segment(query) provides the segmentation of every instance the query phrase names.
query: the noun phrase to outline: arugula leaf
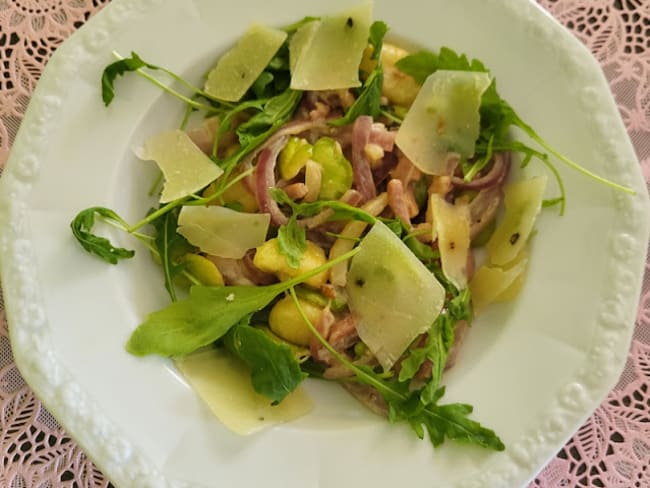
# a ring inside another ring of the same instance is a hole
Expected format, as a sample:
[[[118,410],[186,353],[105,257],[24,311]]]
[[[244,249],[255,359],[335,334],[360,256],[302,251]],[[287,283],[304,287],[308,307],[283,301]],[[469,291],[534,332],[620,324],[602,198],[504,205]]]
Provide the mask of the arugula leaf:
[[[149,314],[146,319],[132,334],[126,346],[127,351],[137,356],[156,354],[167,357],[185,355],[220,338],[245,317],[269,304],[285,287],[281,284],[260,287],[241,286],[207,287],[199,285],[191,287],[189,299],[174,302],[161,310]]]
[[[557,200],[560,204],[560,214],[564,213],[565,196],[564,185],[561,177],[546,155],[538,152],[523,143],[510,141],[508,131],[511,126],[519,127],[543,147],[548,148],[547,144],[537,135],[535,131],[520,118],[513,109],[499,94],[496,87],[496,80],[493,80],[481,97],[480,116],[481,131],[476,142],[476,160],[472,163],[464,162],[463,167],[466,180],[470,181],[491,159],[494,150],[509,150],[521,152],[528,155],[537,157],[549,167],[557,180],[561,195]],[[428,76],[439,69],[486,72],[490,72],[481,61],[475,59],[469,60],[465,54],[460,55],[446,47],[442,47],[438,54],[427,51],[421,51],[401,59],[396,64],[397,68],[415,78],[419,83],[423,83]],[[565,156],[558,155],[562,161]]]
[[[114,211],[104,207],[90,207],[79,212],[72,221],[70,225],[73,235],[86,251],[97,256],[103,260],[111,264],[117,264],[119,259],[124,259],[133,257],[136,252],[123,248],[115,247],[108,239],[97,236],[91,232],[95,222],[95,216],[97,215],[108,221],[118,223],[124,230],[127,226],[126,222],[117,215]]]
[[[297,214],[293,213],[286,225],[281,226],[278,230],[278,245],[280,253],[286,257],[288,265],[292,268],[297,269],[300,265],[300,261],[302,256],[307,249],[306,232],[304,228],[297,224]]]
[[[438,70],[454,70],[467,71],[490,72],[483,63],[478,60],[474,59],[470,61],[465,54],[459,54],[447,47],[442,46],[438,54],[430,51],[423,50],[407,56],[397,61],[396,66],[399,70],[413,77],[419,84],[423,84],[427,77]]]
[[[217,162],[225,171],[225,177],[221,177],[221,183],[225,184],[232,169],[247,155],[257,148],[282,126],[291,119],[302,97],[302,91],[288,89],[281,94],[266,100],[251,100],[241,103],[225,115],[215,140],[213,148],[213,157],[216,157],[218,140],[229,128],[234,114],[250,109],[260,111],[238,127],[236,132],[241,145],[240,149],[230,156]]]
[[[299,268],[300,259],[307,248],[305,229],[298,223],[298,217],[311,217],[328,208],[334,210],[329,220],[360,220],[372,224],[376,222],[376,218],[363,210],[336,200],[299,203],[294,202],[284,191],[278,188],[270,188],[270,194],[277,203],[288,205],[293,212],[287,224],[282,226],[278,230],[278,244],[280,253],[285,256],[290,267]]]
[[[273,73],[269,71],[263,71],[254,82],[251,89],[257,98],[265,98],[269,96],[267,92],[271,88],[271,84],[275,78]]]
[[[494,431],[483,426],[478,422],[467,418],[474,408],[470,405],[457,403],[442,405],[437,404],[444,394],[444,386],[429,393],[425,389],[415,390],[409,390],[408,383],[399,383],[394,380],[387,380],[375,373],[369,368],[360,368],[352,365],[355,370],[356,380],[376,388],[388,404],[389,412],[388,417],[390,422],[394,423],[402,421],[408,423],[421,440],[424,436],[424,429],[429,435],[430,441],[434,447],[441,445],[446,439],[475,444],[482,447],[502,452],[506,447]]]
[[[371,60],[376,61],[380,60],[383,43],[383,39],[388,30],[388,27],[386,23],[382,21],[376,21],[370,26],[369,33],[369,44],[373,47],[373,52],[371,56]]]
[[[164,308],[148,315],[144,322],[135,329],[126,345],[127,352],[139,356],[153,354],[168,357],[185,355],[222,337],[235,325],[249,315],[264,308],[277,296],[292,287],[310,278],[355,255],[359,251],[355,249],[347,253],[299,276],[288,281],[266,286],[232,286],[210,287],[199,285],[191,287],[189,299],[176,301]]]
[[[303,373],[292,349],[286,344],[275,341],[266,333],[259,329],[249,325],[250,316],[245,318],[228,332],[224,338],[224,342],[227,348],[246,363],[251,368],[251,379],[254,390],[272,400],[274,404],[278,404],[306,378],[307,374]]]
[[[330,122],[331,125],[338,126],[342,126],[350,124],[358,117],[362,115],[369,115],[374,118],[378,117],[381,112],[381,98],[383,83],[383,69],[380,60],[381,51],[383,43],[383,39],[388,29],[387,25],[381,21],[374,21],[370,28],[369,42],[373,48],[372,60],[376,62],[376,66],[366,79],[356,100],[349,108],[343,117]]]
[[[446,308],[451,318],[457,321],[463,320],[470,321],[473,319],[473,312],[471,304],[471,294],[469,288],[465,288],[459,292],[446,303]]]
[[[118,76],[122,76],[128,72],[134,72],[141,68],[146,67],[156,70],[159,67],[149,64],[143,60],[133,51],[130,58],[125,58],[108,65],[103,71],[101,80],[102,88],[102,99],[106,107],[109,106],[113,99],[115,94],[114,89],[114,82]]]
[[[423,347],[411,349],[402,363],[399,375],[399,381],[406,381],[412,379],[427,359],[432,362],[432,375],[425,387],[424,393],[429,396],[438,389],[445,367],[450,349],[453,345],[455,336],[455,328],[458,321],[463,320],[471,321],[472,316],[471,301],[471,295],[468,288],[466,288],[449,300],[445,306],[445,310],[438,316],[429,330],[426,343]]]
[[[546,208],[554,206],[560,203],[561,203],[562,199],[560,198],[550,198],[552,199],[547,199],[543,200],[542,205],[543,208]]]
[[[477,141],[477,151],[482,148],[483,157],[477,157],[476,165],[485,165],[491,156],[491,150],[510,150],[525,153],[527,162],[530,156],[537,157],[550,169],[558,183],[560,196],[553,201],[560,204],[560,216],[564,213],[566,198],[563,182],[559,173],[547,156],[524,144],[510,141],[508,135],[508,129],[512,126],[519,128],[544,149],[571,168],[601,183],[629,194],[635,194],[634,190],[606,179],[585,168],[554,149],[527,123],[513,109],[498,93],[494,79],[482,97],[480,110],[481,124],[481,132]],[[396,63],[397,68],[413,77],[421,84],[432,73],[439,69],[490,72],[481,61],[475,59],[469,60],[464,54],[460,55],[444,46],[438,54],[426,51],[421,51],[400,60]],[[470,178],[478,172],[479,167],[469,171]]]
[[[269,192],[275,201],[281,204],[287,204],[298,217],[311,217],[316,215],[325,209],[331,209],[334,211],[332,215],[328,220],[332,221],[337,220],[359,220],[373,225],[378,219],[365,211],[361,209],[337,200],[325,200],[313,202],[296,203],[282,190],[278,188],[271,188]]]
[[[246,111],[250,109],[263,110],[264,103],[266,103],[268,99],[254,99],[252,100],[248,100],[240,103],[230,110],[220,118],[219,125],[215,137],[212,150],[212,154],[213,158],[216,158],[218,149],[218,144],[225,133],[231,128],[234,117],[238,114]]]
[[[433,345],[434,329],[437,321],[430,330],[426,345],[424,347],[412,349],[407,357],[401,363],[399,375],[399,381],[406,381],[412,379],[429,356],[433,350]]]
[[[485,448],[501,451],[505,450],[505,445],[493,431],[484,427],[479,423],[466,417],[474,411],[471,405],[457,403],[442,405],[438,405],[437,401],[444,395],[444,386],[432,393],[429,403],[424,404],[420,396],[420,392],[412,392],[402,400],[388,402],[389,408],[389,420],[393,422],[406,421],[421,439],[425,429],[433,446],[437,447],[444,442],[445,438],[458,441],[476,444]]]
[[[184,253],[189,251],[192,247],[183,236],[177,233],[178,223],[178,218],[180,211],[180,207],[177,207],[152,222],[156,232],[154,243],[160,257],[163,270],[166,288],[172,301],[176,301],[176,295],[174,283],[174,278],[184,270],[184,264],[178,262],[178,258]]]
[[[495,432],[466,417],[473,411],[470,405],[456,403],[438,406],[438,402],[444,394],[444,388],[432,389],[411,390],[408,382],[400,382],[394,379],[387,379],[367,366],[359,366],[352,363],[344,356],[334,349],[320,334],[306,316],[298,300],[295,290],[291,288],[290,293],[303,319],[319,342],[338,360],[354,373],[353,380],[374,387],[388,404],[390,422],[404,421],[409,424],[419,438],[424,438],[425,428],[434,447],[440,445],[446,438],[463,442],[473,443],[485,448],[501,451],[506,448]]]
[[[276,54],[271,60],[265,69],[259,76],[253,84],[251,88],[252,93],[257,99],[268,98],[277,95],[283,92],[289,87],[291,79],[289,59],[289,47],[288,49],[289,38],[287,38]]]
[[[215,113],[223,111],[225,107],[230,106],[229,103],[219,100],[207,93],[194,86],[180,76],[165,68],[146,62],[133,51],[130,58],[124,58],[113,50],[113,54],[119,60],[109,65],[103,70],[101,83],[102,87],[102,98],[106,106],[110,105],[114,97],[114,83],[117,77],[123,75],[128,72],[133,72],[146,79],[164,91],[172,95],[194,109],[204,110],[210,113]],[[153,70],[161,71],[193,92],[192,97],[188,98],[143,70],[142,68],[146,68]],[[210,101],[210,105],[202,104],[195,100],[198,95]]]
[[[414,197],[417,205],[419,209],[423,209],[427,205],[429,196],[428,189],[428,185],[426,179],[421,178],[415,182],[413,189]]]
[[[438,57],[435,53],[428,51],[420,51],[407,56],[397,61],[395,65],[399,70],[415,79],[418,84],[423,84],[428,76],[432,74],[437,69],[438,63]]]
[[[417,258],[426,265],[430,265],[440,259],[440,255],[439,251],[434,251],[432,247],[420,241],[414,235],[408,235],[403,238],[403,241],[406,245]]]
[[[293,114],[302,96],[302,92],[297,90],[287,89],[284,92],[269,99],[265,102],[259,112],[238,127],[236,131],[240,143],[242,147],[249,146],[262,134],[266,134],[269,129],[283,125]]]
[[[401,219],[397,218],[391,219],[379,218],[397,237],[402,238],[405,228],[403,223]]]
[[[431,378],[427,382],[427,388],[431,391],[435,391],[438,387],[441,381],[448,355],[454,340],[454,331],[456,322],[449,317],[446,313],[442,313],[436,319],[427,336],[427,341],[423,347],[411,350],[408,356],[402,363],[402,367],[399,374],[399,381],[406,381],[412,379],[426,360],[430,360],[432,364]]]

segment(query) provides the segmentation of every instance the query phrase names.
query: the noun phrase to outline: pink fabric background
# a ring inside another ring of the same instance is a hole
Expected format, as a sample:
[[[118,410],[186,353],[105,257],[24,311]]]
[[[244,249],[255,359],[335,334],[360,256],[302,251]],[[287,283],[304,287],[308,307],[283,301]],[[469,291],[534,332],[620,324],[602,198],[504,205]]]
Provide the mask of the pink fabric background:
[[[650,488],[650,263],[646,262],[646,274],[637,317],[635,333],[625,370],[614,390],[561,451],[537,476],[529,488],[582,487],[592,486],[603,487]],[[641,164],[646,180],[650,184],[650,0],[538,0],[540,4],[572,31],[591,51],[599,61],[607,77]],[[111,486],[107,480],[43,407],[21,377],[13,361],[0,293],[0,455],[0,488],[101,487]],[[0,0],[0,173],[5,162],[32,91],[49,56],[75,29],[110,1],[108,0]]]

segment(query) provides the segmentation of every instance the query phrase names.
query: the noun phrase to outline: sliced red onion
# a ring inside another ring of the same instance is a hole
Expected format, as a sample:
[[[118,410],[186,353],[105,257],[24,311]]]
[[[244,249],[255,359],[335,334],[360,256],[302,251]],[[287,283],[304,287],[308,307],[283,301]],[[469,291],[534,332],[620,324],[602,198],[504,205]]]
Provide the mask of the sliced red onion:
[[[461,178],[454,176],[452,178],[452,182],[455,187],[463,189],[478,190],[482,189],[502,183],[507,175],[510,167],[510,153],[495,153],[493,157],[493,165],[489,172],[485,175],[468,182]]]
[[[274,144],[278,140],[293,135],[297,135],[307,131],[316,130],[328,130],[327,120],[319,120],[315,121],[309,120],[295,120],[287,123],[275,133],[269,137],[269,139],[253,151],[243,159],[240,165],[250,165],[261,152],[266,148]]]
[[[275,186],[275,167],[278,156],[280,152],[286,143],[287,136],[283,136],[275,139],[271,144],[266,144],[259,156],[255,170],[256,196],[258,205],[260,212],[269,213],[271,217],[271,222],[277,226],[284,225],[288,222],[288,218],[281,211],[277,203],[271,196],[269,190]]]

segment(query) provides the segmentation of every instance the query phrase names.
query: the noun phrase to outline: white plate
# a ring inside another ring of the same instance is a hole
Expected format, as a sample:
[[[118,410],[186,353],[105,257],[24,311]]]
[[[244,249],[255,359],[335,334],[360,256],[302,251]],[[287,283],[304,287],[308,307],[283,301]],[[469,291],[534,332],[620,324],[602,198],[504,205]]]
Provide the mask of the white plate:
[[[637,189],[637,197],[622,195],[562,167],[569,197],[566,217],[547,210],[539,220],[528,281],[522,296],[512,305],[497,307],[476,321],[456,365],[447,376],[447,400],[474,404],[474,417],[498,432],[508,448],[499,454],[450,442],[434,451],[428,442],[419,442],[406,426],[391,425],[369,414],[335,386],[308,385],[320,404],[307,418],[251,437],[238,437],[219,425],[164,359],[137,359],[124,352],[125,339],[146,313],[167,303],[160,275],[147,254],[125,235],[108,231],[113,240],[139,250],[136,258],[113,268],[84,253],[73,240],[67,225],[79,209],[94,205],[109,206],[134,223],[151,204],[142,196],[150,181],[151,166],[134,160],[131,150],[148,134],[177,124],[181,111],[179,104],[134,75],[118,80],[116,101],[107,110],[101,103],[99,77],[113,49],[125,54],[131,51],[197,81],[216,58],[254,20],[280,26],[305,15],[338,10],[346,1],[260,1],[216,2],[212,0],[115,0],[57,51],[38,85],[2,180],[0,214],[3,286],[15,357],[22,374],[57,418],[119,487],[169,486],[278,487],[393,487],[405,482],[414,486],[518,486],[524,484],[563,444],[612,387],[623,366],[633,327],[648,236],[649,204],[635,156],[600,69],[586,49],[531,2],[520,0],[377,2],[375,17],[386,21],[395,34],[434,50],[444,44],[483,60],[496,76],[501,94],[555,147],[598,173]]]

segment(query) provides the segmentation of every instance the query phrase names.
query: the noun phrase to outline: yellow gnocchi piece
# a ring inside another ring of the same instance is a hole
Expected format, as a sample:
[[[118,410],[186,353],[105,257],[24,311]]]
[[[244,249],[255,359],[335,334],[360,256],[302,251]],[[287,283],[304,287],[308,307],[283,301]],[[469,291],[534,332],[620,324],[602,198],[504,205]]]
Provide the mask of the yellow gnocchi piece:
[[[285,256],[279,250],[277,238],[273,238],[258,247],[254,259],[254,265],[262,271],[275,274],[282,281],[286,281],[305,273],[325,264],[327,259],[323,250],[311,241],[307,241],[307,248],[300,260],[298,268],[290,267]],[[326,282],[328,275],[328,271],[324,271],[305,281],[305,284],[313,288],[318,288]]]
[[[271,310],[269,317],[269,326],[272,332],[283,339],[297,345],[304,346],[308,346],[313,333],[305,322],[291,296],[287,296],[276,303]],[[305,314],[313,325],[319,320],[322,309],[311,302],[299,298],[298,301]]]

